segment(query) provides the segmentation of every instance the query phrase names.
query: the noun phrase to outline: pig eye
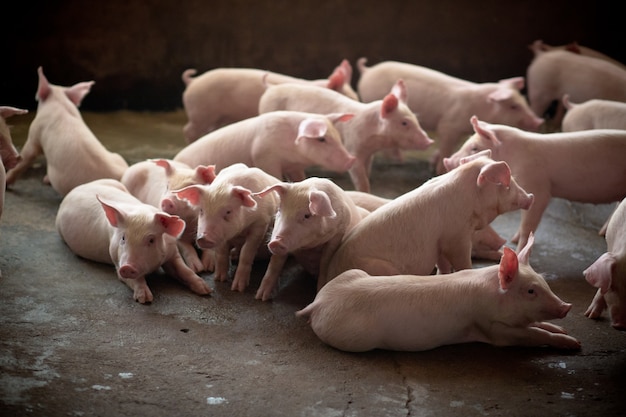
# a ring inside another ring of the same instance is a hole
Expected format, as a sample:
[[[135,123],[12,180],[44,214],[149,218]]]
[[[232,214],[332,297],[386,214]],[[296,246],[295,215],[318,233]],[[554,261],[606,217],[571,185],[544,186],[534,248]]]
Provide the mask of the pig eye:
[[[310,213],[306,213],[304,216],[304,218],[305,220],[311,218],[311,214]]]
[[[326,142],[326,138],[324,137],[319,137],[318,136],[317,141],[322,143]]]
[[[150,238],[149,236],[148,243],[149,245],[153,245],[155,243],[155,239],[152,235]]]
[[[121,244],[125,244],[126,242],[126,240],[125,235],[122,235],[121,240]]]
[[[535,290],[531,288],[532,289],[528,289],[528,294],[532,294],[531,295],[535,293]]]

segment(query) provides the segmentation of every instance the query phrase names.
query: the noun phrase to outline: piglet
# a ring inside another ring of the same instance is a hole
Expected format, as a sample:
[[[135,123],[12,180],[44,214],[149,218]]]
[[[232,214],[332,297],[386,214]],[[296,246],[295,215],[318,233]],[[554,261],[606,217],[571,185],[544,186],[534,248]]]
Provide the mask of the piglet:
[[[626,102],[615,101],[611,100],[592,99],[581,103],[573,103],[566,93],[562,100],[566,112],[562,121],[561,130],[567,132],[595,129],[617,129],[626,130]]]
[[[13,143],[9,126],[6,123],[6,119],[15,115],[22,115],[28,113],[28,110],[7,106],[0,106],[0,218],[2,215],[4,202],[6,183],[6,171],[15,167],[20,159],[20,155]]]
[[[93,261],[115,265],[118,278],[132,289],[134,299],[142,304],[153,301],[153,295],[146,282],[145,277],[163,267],[166,273],[182,282],[194,292],[203,295],[209,294],[211,290],[207,283],[186,265],[177,248],[176,241],[185,228],[185,222],[178,217],[170,215],[159,210],[154,206],[143,203],[131,195],[121,182],[111,179],[100,179],[77,186],[64,197],[59,207],[55,223],[58,232],[68,246],[76,255]]]
[[[187,201],[199,210],[196,243],[201,249],[214,249],[216,253],[216,263],[214,277],[216,281],[227,281],[229,272],[231,251],[239,252],[238,262],[231,288],[242,292],[248,287],[253,263],[264,244],[266,235],[278,206],[278,197],[271,195],[261,198],[253,194],[280,181],[276,178],[255,167],[249,167],[241,163],[237,163],[225,168],[220,171],[210,185],[191,185],[174,192],[178,197]],[[282,269],[287,257],[282,255],[272,255],[265,275],[271,275]]]
[[[313,80],[307,80],[264,70],[247,68],[217,68],[206,72],[194,78],[197,70],[189,69],[183,72],[182,79],[186,86],[182,99],[188,121],[183,130],[186,140],[190,143],[218,128],[258,115],[258,109],[259,99],[265,90],[264,77],[273,84],[286,83],[306,84],[338,91],[354,100],[358,99],[356,92],[351,87],[352,68],[348,60],[343,60],[327,79]]]
[[[574,54],[564,50],[553,50],[544,52],[538,51],[527,69],[527,92],[530,105],[533,111],[540,116],[545,115],[554,101],[558,104],[555,113],[551,118],[556,127],[560,126],[564,113],[564,108],[561,102],[562,97],[567,93],[574,102],[582,102],[593,99],[600,99],[626,102],[626,69],[605,60],[578,54]],[[502,123],[488,120],[478,114],[479,118],[492,123]]]
[[[565,317],[572,307],[552,292],[548,284],[529,264],[529,254],[533,242],[529,239],[528,246],[518,255],[506,246],[499,265],[455,272],[445,277],[408,275],[373,276],[359,269],[345,271],[321,289],[311,304],[296,313],[299,317],[308,317],[313,331],[324,343],[344,351],[361,352],[379,348],[397,351],[423,351],[446,345],[473,342],[480,342],[500,346],[549,346],[561,349],[580,349],[580,342],[567,334],[563,327],[544,321]]]
[[[330,261],[328,272],[323,283],[350,269],[361,269],[372,275],[388,275],[403,274],[428,275],[437,266],[442,274],[471,267],[471,249],[473,232],[490,224],[499,214],[518,209],[528,209],[533,201],[533,196],[525,192],[511,176],[511,170],[506,163],[494,161],[485,154],[463,163],[461,172],[452,171],[433,178],[415,189],[400,196],[378,208],[363,219],[348,233]]]
[[[297,183],[277,183],[256,194],[263,197],[275,192],[279,195],[280,203],[268,247],[272,254],[286,256],[291,253],[308,273],[316,278],[320,275],[325,276],[328,261],[347,232],[370,212],[357,206],[343,189],[327,178],[311,177]],[[257,299],[267,300],[275,294],[278,284],[279,275],[270,276],[266,275],[261,283],[256,295]]]
[[[302,84],[283,84],[271,86],[263,95],[259,103],[259,113],[281,110],[290,110],[324,114],[329,113],[350,113],[355,115],[349,121],[337,125],[346,149],[357,158],[349,172],[353,185],[357,191],[370,192],[369,176],[374,155],[382,150],[424,150],[433,143],[421,127],[417,118],[407,105],[408,95],[404,82],[399,79],[384,98],[370,103],[363,103],[349,98],[335,91]]]
[[[535,195],[535,202],[528,211],[522,212],[520,228],[512,240],[523,247],[530,233],[536,231],[542,216],[552,197],[556,197],[583,203],[601,204],[621,201],[626,195],[626,131],[619,130],[597,129],[587,131],[545,134],[528,132],[508,126],[489,124],[472,116],[471,121],[475,132],[452,157],[444,160],[447,170],[454,170],[465,157],[489,150],[493,159],[507,162],[515,174],[515,178],[522,187]]]
[[[626,69],[626,65],[619,61],[597,50],[579,44],[575,41],[565,44],[556,46],[547,44],[541,40],[536,40],[528,47],[536,56],[538,53],[555,50],[564,50],[572,53],[590,57],[603,60]]]
[[[209,271],[214,270],[214,254],[212,250],[203,250],[201,260],[194,245],[196,234],[197,219],[198,213],[188,202],[180,199],[173,191],[195,184],[210,184],[216,175],[213,166],[198,166],[192,169],[185,164],[166,159],[156,159],[137,162],[127,169],[120,181],[126,186],[130,193],[143,202],[154,206],[169,214],[179,216],[186,224],[185,230],[178,240],[178,246],[185,261],[194,272]]]
[[[221,128],[210,133],[183,148],[173,159],[191,166],[206,165],[215,165],[218,172],[223,168],[240,162],[251,167],[256,167],[281,180],[301,181],[306,178],[305,169],[312,166],[321,166],[332,171],[345,172],[350,169],[356,158],[345,149],[335,124],[349,120],[353,114],[336,113],[325,115],[292,111],[278,111],[259,115]]]
[[[49,83],[41,67],[38,68],[39,82],[36,97],[38,104],[37,113],[29,128],[28,137],[21,151],[21,161],[7,174],[7,185],[14,184],[18,177],[34,163],[37,157],[43,153],[46,157],[47,167],[46,179],[58,193],[63,196],[78,185],[102,178],[120,179],[128,164],[121,155],[109,152],[96,137],[83,120],[78,107],[94,82],[82,82],[69,87],[57,86]]]
[[[439,148],[432,158],[438,175],[445,172],[442,159],[451,155],[471,132],[471,127],[465,121],[474,114],[493,123],[501,123],[536,131],[544,121],[530,109],[521,91],[524,87],[524,77],[517,77],[486,83],[476,83],[457,78],[428,68],[411,64],[392,61],[385,61],[371,67],[365,67],[366,58],[359,58],[358,65],[361,75],[358,84],[358,92],[362,101],[369,102],[384,97],[395,82],[399,79],[403,79],[409,95],[408,105],[413,112],[418,114],[421,126],[428,131],[434,131]]]
[[[598,290],[592,302],[584,314],[588,317],[594,319],[599,317],[607,306],[612,320],[612,327],[621,330],[626,330],[626,200],[622,200],[611,217],[606,230],[607,252],[602,255],[590,266],[583,272],[587,281]]]

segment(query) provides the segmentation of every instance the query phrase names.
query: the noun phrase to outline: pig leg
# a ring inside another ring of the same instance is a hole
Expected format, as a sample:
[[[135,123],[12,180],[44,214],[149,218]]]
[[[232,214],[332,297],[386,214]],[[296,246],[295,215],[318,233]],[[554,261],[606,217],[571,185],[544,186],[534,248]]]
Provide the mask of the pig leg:
[[[200,259],[194,246],[192,243],[179,240],[177,243],[178,249],[183,258],[188,266],[196,273],[201,272],[205,270],[203,263]]]
[[[519,238],[511,242],[517,243],[518,247],[522,248],[526,246],[527,240],[531,232],[535,232],[541,220],[542,216],[550,201],[550,195],[542,195],[537,193],[535,196],[534,202],[528,210],[522,210],[521,217],[521,223],[517,235],[512,239]]]
[[[230,290],[242,292],[248,287],[253,263],[259,248],[261,246],[266,230],[257,230],[250,233],[247,238],[241,249],[233,282]]]
[[[601,289],[598,289],[591,303],[587,309],[585,313],[588,318],[595,319],[599,318],[604,310],[607,306],[607,304],[603,294],[602,295]]]
[[[371,165],[372,156],[364,160],[358,157],[349,171],[349,175],[354,186],[357,191],[365,192],[370,193],[370,187],[369,176],[368,172]]]
[[[216,266],[215,256],[215,251],[211,249],[202,249],[201,252],[201,260],[205,271],[214,271]]]
[[[444,249],[439,258],[444,257],[447,262],[451,265],[451,271],[457,271],[465,269],[469,269],[472,267],[471,254],[471,239],[466,242],[454,242],[458,247],[447,250]]]
[[[134,300],[142,304],[149,303],[153,301],[153,295],[150,290],[144,276],[134,279],[128,279],[121,277],[118,273],[118,278],[133,290],[133,296]]]
[[[288,257],[285,255],[272,255],[268,266],[266,272],[256,293],[255,298],[264,301],[268,300],[274,297],[278,287],[280,274]]]
[[[177,253],[173,258],[163,264],[163,268],[167,274],[177,279],[187,286],[195,293],[202,295],[210,294],[212,290],[211,289],[206,282],[191,269],[186,264],[180,254]]]
[[[230,260],[230,246],[227,242],[218,247],[215,251],[215,265],[214,280],[217,281],[223,282],[227,281],[229,276]]]
[[[15,167],[8,171],[6,181],[6,186],[12,185],[23,172],[33,165],[33,164],[39,155],[43,154],[43,150],[38,141],[33,139],[32,137],[29,137],[23,147],[21,153],[21,160],[17,163]]]
[[[555,333],[548,329],[533,326],[525,327],[513,327],[504,325],[500,323],[494,323],[491,329],[493,333],[491,335],[492,343],[497,346],[513,346],[517,345],[528,346],[549,346],[564,349],[580,349],[580,342],[574,338],[559,331]]]

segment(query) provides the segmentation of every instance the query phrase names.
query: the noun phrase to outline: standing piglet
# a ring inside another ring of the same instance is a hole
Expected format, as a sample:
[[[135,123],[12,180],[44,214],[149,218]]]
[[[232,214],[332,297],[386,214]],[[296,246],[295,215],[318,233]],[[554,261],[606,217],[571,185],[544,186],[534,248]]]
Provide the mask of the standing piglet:
[[[256,116],[221,128],[206,135],[185,147],[174,157],[175,161],[183,162],[190,166],[207,165],[215,165],[217,173],[223,168],[240,162],[251,167],[258,167],[269,174],[282,180],[300,181],[306,178],[305,168],[318,165],[340,173],[349,170],[356,159],[343,146],[341,136],[334,125],[352,118],[352,114],[334,114],[324,115],[292,111],[276,111]]]
[[[607,306],[612,320],[612,327],[621,330],[626,330],[626,200],[622,200],[617,209],[612,215],[607,227],[606,235],[607,247],[607,252],[602,255],[590,266],[584,272],[586,280],[598,290],[585,315],[590,318],[598,318]]]
[[[328,262],[344,236],[349,231],[370,212],[357,206],[344,190],[329,179],[325,178],[311,177],[297,183],[280,183],[273,185],[257,194],[263,198],[275,192],[279,194],[280,202],[268,247],[273,254],[285,256],[291,253],[312,277],[325,276]],[[278,286],[279,274],[264,277],[256,295],[257,299],[267,300],[273,296]]]
[[[185,228],[185,222],[179,218],[160,211],[155,207],[143,203],[131,195],[120,181],[109,179],[101,179],[77,186],[64,197],[59,207],[56,219],[56,227],[63,240],[76,255],[93,261],[114,264],[117,272],[118,278],[133,290],[135,300],[141,303],[152,302],[153,296],[145,280],[145,276],[156,271],[162,266],[166,273],[179,280],[197,294],[209,294],[211,290],[207,283],[186,265],[177,248],[176,241]]]
[[[577,104],[570,101],[569,95],[565,95],[562,100],[565,108],[567,110],[563,119],[561,129],[564,132],[568,132],[595,129],[617,129],[626,130],[626,102],[622,102],[609,100],[593,99]]]
[[[349,269],[361,269],[372,275],[387,275],[404,274],[427,275],[437,266],[442,274],[471,267],[471,249],[473,232],[490,224],[499,214],[518,209],[528,209],[533,201],[533,197],[520,188],[511,176],[511,171],[506,163],[494,161],[487,156],[482,155],[461,165],[462,171],[455,173],[456,170],[431,179],[419,187],[398,197],[374,211],[357,224],[346,236],[331,260],[327,275],[322,282],[326,282]]]
[[[607,55],[601,52],[579,44],[575,41],[567,44],[555,46],[544,43],[542,40],[536,40],[529,47],[534,54],[547,51],[556,50],[564,50],[573,53],[604,60],[613,64],[622,67],[626,70],[626,65]]]
[[[507,162],[515,174],[515,178],[522,187],[535,195],[535,201],[532,207],[521,215],[521,224],[513,240],[523,247],[530,233],[536,231],[542,216],[552,197],[556,197],[583,203],[601,204],[621,201],[626,195],[626,131],[619,130],[599,129],[576,132],[541,134],[523,131],[509,126],[488,124],[472,116],[471,121],[476,133],[468,139],[458,152],[444,162],[447,169],[452,170],[460,164],[462,158],[487,150],[491,152],[493,159]]]
[[[580,349],[580,342],[567,334],[562,327],[543,321],[565,317],[571,307],[552,292],[545,280],[529,266],[529,257],[532,239],[519,256],[506,246],[499,265],[455,272],[445,277],[408,275],[372,276],[362,270],[354,269],[344,272],[325,286],[310,305],[296,313],[299,317],[308,317],[313,330],[323,342],[343,351],[362,352],[378,348],[399,351],[423,351],[446,345],[473,342],[481,342],[499,346],[548,346],[564,349]]]
[[[341,112],[355,114],[352,119],[337,126],[347,150],[357,159],[349,171],[352,182],[357,191],[370,192],[369,177],[374,154],[383,150],[406,150],[411,149],[424,150],[433,143],[421,127],[416,117],[407,105],[407,91],[403,81],[399,79],[384,99],[365,104],[347,97],[335,91],[297,84],[283,84],[272,86],[263,94],[259,103],[259,113],[281,110],[290,110],[324,114]]]
[[[323,88],[335,90],[353,99],[358,99],[357,95],[351,87],[352,68],[348,60],[344,60],[335,69],[328,79],[312,80],[306,80],[260,69],[240,68],[217,68],[206,72],[194,78],[195,70],[189,69],[183,73],[182,78],[186,86],[182,99],[184,108],[188,117],[188,121],[183,130],[188,143],[192,142],[210,132],[226,125],[258,115],[258,109],[259,99],[265,90],[264,77],[272,84],[289,83],[308,84]]]
[[[271,194],[262,199],[254,194],[280,181],[276,178],[255,167],[248,167],[244,164],[238,163],[221,170],[210,185],[192,185],[173,192],[180,198],[186,200],[199,210],[196,243],[201,249],[214,249],[216,254],[215,281],[226,281],[229,273],[231,250],[239,252],[238,262],[231,289],[242,292],[248,287],[253,263],[259,251],[264,245],[266,235],[278,206],[278,198]],[[272,255],[265,275],[270,275],[282,269],[287,256]]]
[[[20,159],[20,155],[13,143],[9,127],[6,123],[6,119],[15,115],[20,115],[28,113],[28,110],[7,106],[0,106],[0,218],[2,215],[4,202],[6,183],[6,170],[14,168]]]
[[[471,132],[471,126],[465,121],[475,114],[481,118],[496,123],[502,123],[534,131],[543,123],[543,119],[536,116],[530,109],[524,97],[520,92],[524,86],[524,77],[518,77],[502,80],[496,83],[476,83],[464,80],[427,68],[411,64],[391,61],[382,62],[369,68],[365,66],[366,58],[360,58],[357,64],[361,74],[358,84],[358,91],[362,101],[369,102],[384,97],[399,78],[404,80],[409,96],[409,108],[418,115],[421,126],[428,131],[434,131],[438,144],[438,150],[433,157],[438,175],[446,171],[441,158],[450,156]]]
[[[13,184],[21,174],[31,166],[39,155],[43,153],[46,157],[47,167],[46,179],[58,193],[63,196],[78,185],[102,178],[120,179],[128,164],[119,154],[109,152],[96,137],[84,122],[78,108],[82,100],[89,91],[94,82],[82,82],[69,87],[56,86],[48,82],[41,67],[38,68],[39,82],[36,97],[38,104],[37,113],[30,126],[27,140],[21,151],[21,161],[7,174],[7,185]]]
[[[180,199],[173,191],[195,184],[210,184],[215,177],[214,167],[200,165],[193,169],[185,164],[165,159],[142,161],[132,165],[127,169],[120,181],[126,186],[130,193],[143,202],[154,206],[169,214],[179,216],[186,224],[185,230],[178,240],[178,246],[185,261],[195,273],[214,269],[214,254],[212,250],[203,250],[201,260],[194,245],[196,234],[198,212],[185,201]]]
[[[593,99],[601,99],[626,102],[626,69],[601,59],[572,53],[564,50],[554,50],[546,52],[537,51],[534,58],[527,69],[527,80],[528,100],[533,111],[537,114],[542,116],[546,113],[553,102],[557,101],[557,108],[552,120],[555,126],[560,126],[564,113],[564,108],[561,102],[562,97],[566,94],[575,102],[582,102]],[[479,118],[492,123],[501,123],[490,121],[478,114]]]

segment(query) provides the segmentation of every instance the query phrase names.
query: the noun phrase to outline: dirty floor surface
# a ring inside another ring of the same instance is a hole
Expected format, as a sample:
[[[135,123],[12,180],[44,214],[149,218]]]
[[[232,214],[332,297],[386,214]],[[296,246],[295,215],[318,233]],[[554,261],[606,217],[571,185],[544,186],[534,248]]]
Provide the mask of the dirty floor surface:
[[[0,415],[5,416],[467,416],[617,416],[626,413],[626,333],[614,330],[606,317],[594,322],[583,315],[596,290],[583,279],[582,271],[605,251],[605,242],[597,233],[613,206],[590,206],[554,200],[538,229],[531,263],[563,300],[574,304],[567,318],[556,321],[582,342],[582,351],[570,353],[548,348],[499,348],[477,343],[442,347],[427,352],[407,353],[376,351],[360,354],[345,353],[322,344],[306,323],[293,314],[314,298],[314,283],[295,265],[290,266],[282,279],[279,297],[268,303],[253,299],[265,264],[259,263],[250,288],[244,293],[231,292],[227,283],[214,282],[210,274],[203,275],[214,290],[211,296],[197,296],[161,272],[150,277],[149,284],[156,298],[150,306],[134,303],[130,289],[116,279],[113,267],[79,259],[70,252],[53,228],[60,197],[41,181],[46,169],[43,159],[9,191],[0,227]],[[171,157],[184,145],[181,130],[186,118],[182,112],[160,113],[117,112],[105,114],[85,114],[85,120],[107,147],[121,153],[131,163],[154,157]],[[404,164],[377,159],[373,182],[373,192],[391,198],[420,185],[430,175],[424,155],[408,155]],[[498,217],[493,226],[503,236],[510,239],[518,224],[519,212]],[[22,146],[32,114],[11,119],[15,144]],[[339,184],[350,187],[346,176],[313,171],[314,175],[333,176]]]

